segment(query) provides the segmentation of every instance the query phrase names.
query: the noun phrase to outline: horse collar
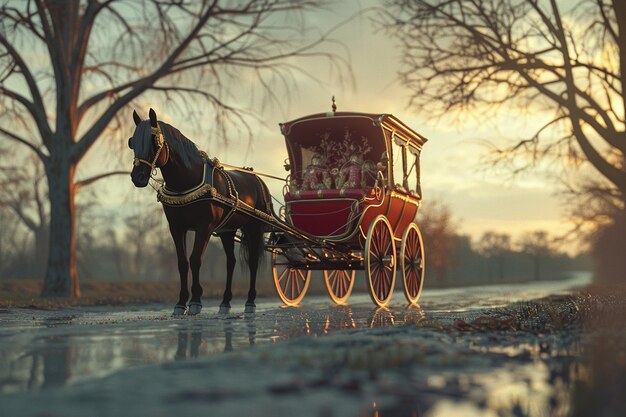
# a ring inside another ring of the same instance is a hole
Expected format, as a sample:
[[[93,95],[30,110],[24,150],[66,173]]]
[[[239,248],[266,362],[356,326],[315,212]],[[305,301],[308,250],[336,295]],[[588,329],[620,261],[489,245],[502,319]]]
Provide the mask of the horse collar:
[[[200,183],[191,189],[181,192],[170,190],[164,183],[157,191],[157,200],[165,205],[172,206],[179,206],[189,204],[201,200],[214,198],[219,194],[218,190],[214,187],[214,177],[216,169],[220,171],[225,176],[229,191],[230,196],[233,197],[234,185],[229,175],[222,169],[215,166],[209,158],[204,158],[203,173],[202,179]]]

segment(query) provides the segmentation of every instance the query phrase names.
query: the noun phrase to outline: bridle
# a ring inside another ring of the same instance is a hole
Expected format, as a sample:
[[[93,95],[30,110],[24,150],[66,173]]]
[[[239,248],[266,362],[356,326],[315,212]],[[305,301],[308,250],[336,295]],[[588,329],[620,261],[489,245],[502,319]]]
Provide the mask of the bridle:
[[[155,136],[155,144],[157,145],[157,149],[154,157],[152,162],[139,158],[135,157],[133,161],[133,166],[138,166],[142,163],[149,166],[151,170],[151,177],[156,175],[157,162],[161,153],[162,149],[165,147],[167,154],[166,161],[163,165],[169,160],[169,149],[166,143],[160,127],[157,122],[157,127],[151,127],[151,134]]]

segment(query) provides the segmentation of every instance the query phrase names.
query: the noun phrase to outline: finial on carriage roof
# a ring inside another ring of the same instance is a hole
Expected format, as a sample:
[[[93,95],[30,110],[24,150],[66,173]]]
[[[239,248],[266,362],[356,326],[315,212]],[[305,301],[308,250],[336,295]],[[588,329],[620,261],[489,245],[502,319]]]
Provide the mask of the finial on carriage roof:
[[[333,94],[332,99],[332,109],[333,113],[336,112],[337,107],[336,104],[335,97]]]

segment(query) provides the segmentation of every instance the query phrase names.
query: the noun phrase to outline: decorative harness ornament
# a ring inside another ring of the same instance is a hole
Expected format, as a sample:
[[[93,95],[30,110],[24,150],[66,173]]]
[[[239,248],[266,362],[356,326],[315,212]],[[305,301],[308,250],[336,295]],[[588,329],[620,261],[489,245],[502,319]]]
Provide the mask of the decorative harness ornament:
[[[188,190],[180,192],[168,189],[166,184],[162,182],[160,187],[156,188],[157,194],[157,200],[163,204],[171,206],[180,206],[189,204],[201,200],[214,198],[219,192],[214,186],[215,170],[219,170],[225,179],[228,186],[230,198],[237,198],[237,194],[233,183],[228,173],[224,171],[220,161],[216,158],[211,160],[204,151],[198,151],[203,161],[203,174],[200,183]],[[211,165],[210,176],[207,168]],[[201,198],[209,194],[206,198]]]
[[[236,212],[244,212],[272,225],[274,218],[271,212],[271,206],[267,196],[264,195],[264,200],[267,212],[255,208],[242,201],[239,197],[234,183],[230,175],[224,170],[224,166],[217,158],[209,159],[208,155],[203,151],[199,151],[204,163],[202,180],[198,185],[186,191],[180,192],[169,190],[164,182],[157,190],[157,200],[162,204],[174,207],[178,207],[204,200],[211,200],[216,201],[230,209],[221,219],[215,230],[220,230]],[[216,169],[222,175],[226,183],[228,190],[228,195],[221,194],[214,185]],[[260,183],[260,180],[254,171],[243,169],[238,169],[255,176]]]

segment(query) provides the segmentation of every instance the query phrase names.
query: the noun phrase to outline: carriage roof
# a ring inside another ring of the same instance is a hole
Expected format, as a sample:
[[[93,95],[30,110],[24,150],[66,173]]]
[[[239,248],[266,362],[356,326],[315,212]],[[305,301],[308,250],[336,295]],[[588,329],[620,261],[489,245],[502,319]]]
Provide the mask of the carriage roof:
[[[416,132],[394,116],[390,114],[382,113],[330,112],[314,114],[279,124],[288,145],[297,144],[303,146],[316,145],[320,138],[322,129],[352,129],[358,132],[358,135],[367,137],[374,147],[382,149],[386,148],[392,137],[408,147],[418,154],[421,150],[423,145],[428,139]]]

